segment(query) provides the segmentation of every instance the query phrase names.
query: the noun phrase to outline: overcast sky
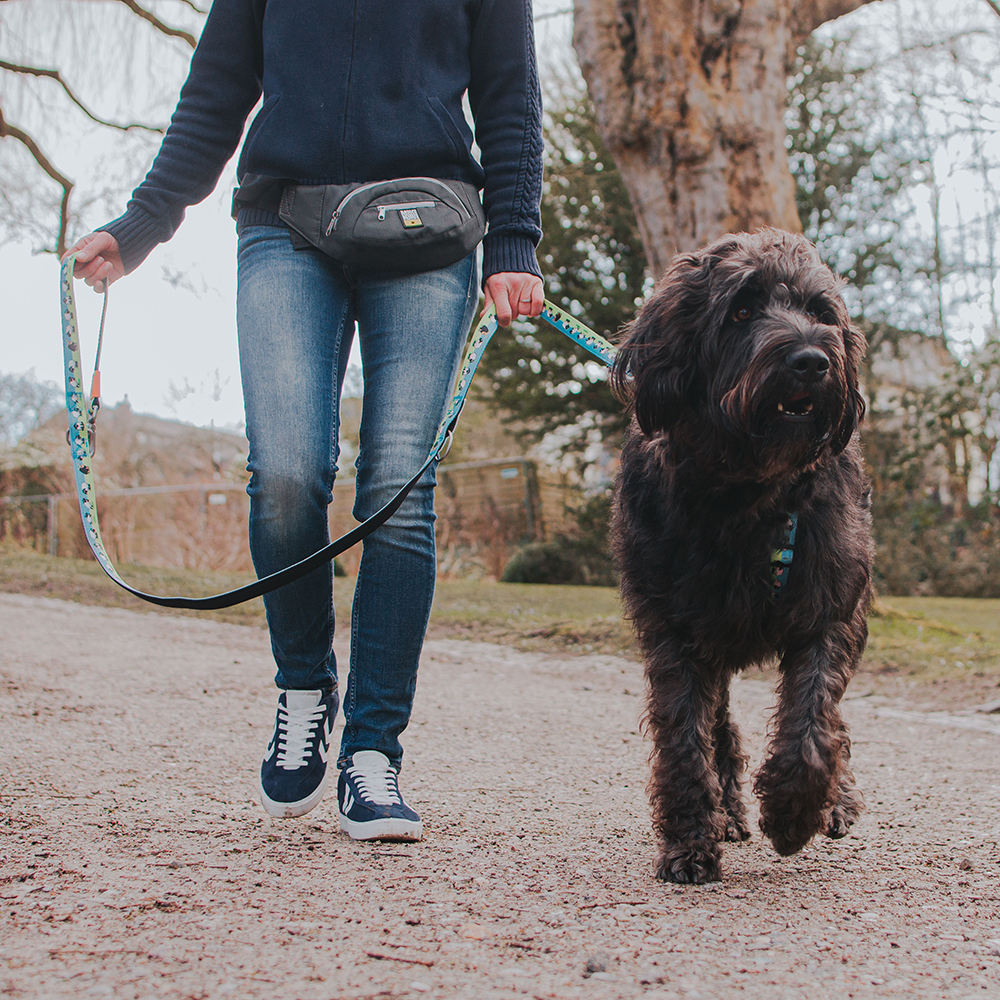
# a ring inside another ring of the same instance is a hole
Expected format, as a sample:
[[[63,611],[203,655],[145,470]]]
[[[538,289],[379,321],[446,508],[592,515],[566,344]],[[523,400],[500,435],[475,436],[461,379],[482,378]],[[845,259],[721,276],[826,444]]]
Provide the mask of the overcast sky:
[[[104,405],[113,405],[127,396],[134,410],[203,425],[242,425],[243,413],[235,330],[235,228],[228,211],[235,178],[235,160],[225,170],[215,192],[205,202],[189,209],[183,224],[171,242],[157,247],[138,270],[112,286],[102,359],[102,392]],[[21,242],[0,246],[0,372],[22,372],[33,369],[38,378],[63,385],[59,313],[58,265],[53,255],[31,255],[31,248]],[[537,27],[539,51],[551,57],[559,51],[570,57],[570,15],[571,0],[535,0],[536,14],[555,14],[540,19]],[[85,367],[92,368],[102,298],[81,282],[75,283]],[[72,176],[84,173],[84,166],[62,153],[60,161]]]

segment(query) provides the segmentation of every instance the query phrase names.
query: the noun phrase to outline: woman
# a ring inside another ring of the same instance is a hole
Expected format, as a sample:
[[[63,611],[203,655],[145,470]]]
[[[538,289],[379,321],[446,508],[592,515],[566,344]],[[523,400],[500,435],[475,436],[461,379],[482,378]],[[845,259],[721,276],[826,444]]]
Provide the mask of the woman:
[[[263,0],[214,0],[162,148],[122,216],[77,243],[75,274],[97,289],[136,269],[156,244],[172,237],[188,207],[209,195],[242,136],[246,117],[262,95],[264,102],[247,133],[239,161],[237,321],[249,451],[250,546],[258,576],[297,561],[328,542],[327,512],[337,468],[339,397],[355,328],[359,337],[365,383],[354,514],[361,521],[382,506],[423,463],[445,409],[478,298],[477,253],[445,268],[414,274],[352,269],[293,239],[276,212],[285,185],[345,184],[417,176],[472,183],[481,190],[488,224],[482,254],[486,303],[495,303],[500,324],[541,312],[542,284],[534,250],[540,237],[541,123],[530,0],[427,0],[406,5],[360,0],[302,0],[294,5]],[[389,522],[366,539],[355,590],[338,793],[340,827],[357,839],[420,839],[422,822],[399,794],[400,735],[408,723],[435,580],[433,467]],[[331,569],[328,565],[264,598],[279,688],[275,728],[261,767],[261,803],[272,816],[300,816],[317,805],[324,791],[330,734],[338,707]],[[476,123],[474,137],[461,108],[466,94]]]

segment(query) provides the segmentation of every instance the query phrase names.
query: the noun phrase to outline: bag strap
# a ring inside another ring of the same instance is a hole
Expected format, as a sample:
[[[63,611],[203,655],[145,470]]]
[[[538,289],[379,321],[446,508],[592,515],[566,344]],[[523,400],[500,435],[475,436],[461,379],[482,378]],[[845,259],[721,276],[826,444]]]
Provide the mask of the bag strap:
[[[134,588],[121,577],[107,553],[101,534],[98,518],[96,489],[91,465],[95,428],[90,420],[91,412],[83,391],[81,359],[73,282],[74,254],[65,257],[61,267],[61,313],[67,409],[69,421],[67,436],[71,451],[82,522],[88,543],[102,569],[116,584],[140,599],[159,606],[195,610],[210,610],[226,608],[272,591],[312,571],[359,542],[392,516],[428,468],[446,455],[474,376],[487,345],[498,328],[495,310],[492,306],[474,329],[459,373],[454,393],[424,464],[387,504],[361,524],[300,561],[242,587],[223,593],[201,598],[153,595]],[[609,366],[613,360],[616,348],[582,323],[546,299],[541,317]]]

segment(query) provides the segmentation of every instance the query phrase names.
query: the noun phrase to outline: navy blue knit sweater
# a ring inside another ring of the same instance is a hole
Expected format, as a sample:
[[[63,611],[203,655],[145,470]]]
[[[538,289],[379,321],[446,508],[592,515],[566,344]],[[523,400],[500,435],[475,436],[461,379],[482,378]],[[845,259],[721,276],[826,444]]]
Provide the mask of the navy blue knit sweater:
[[[125,214],[103,228],[115,235],[127,273],[137,267],[157,244],[170,238],[182,221],[186,207],[207,198],[239,142],[247,116],[263,94],[263,104],[249,130],[239,159],[238,176],[254,174],[307,184],[336,184],[420,175],[471,181],[482,189],[489,228],[484,243],[484,277],[502,270],[540,273],[534,253],[538,241],[542,162],[541,118],[530,0],[214,0],[169,128],[149,173],[130,199]],[[461,109],[464,93],[468,92],[482,164],[470,153],[473,136]],[[280,223],[277,217],[258,209],[243,209],[238,223]]]

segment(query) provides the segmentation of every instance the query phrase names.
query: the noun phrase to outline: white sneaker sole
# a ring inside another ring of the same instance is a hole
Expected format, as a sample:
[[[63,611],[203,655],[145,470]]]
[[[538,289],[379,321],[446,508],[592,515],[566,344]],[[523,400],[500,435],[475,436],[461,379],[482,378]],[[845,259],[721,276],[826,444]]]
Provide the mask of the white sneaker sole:
[[[352,821],[338,810],[340,829],[353,839],[361,841],[374,840],[381,840],[405,842],[414,842],[422,839],[422,820],[412,821],[399,818],[387,818],[365,822]]]
[[[273,800],[267,796],[261,786],[260,792],[261,804],[267,814],[276,818],[292,818],[304,815],[316,807],[323,797],[329,774],[329,770],[314,791],[304,799],[293,802],[282,802]]]

